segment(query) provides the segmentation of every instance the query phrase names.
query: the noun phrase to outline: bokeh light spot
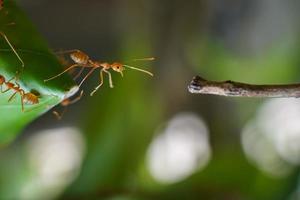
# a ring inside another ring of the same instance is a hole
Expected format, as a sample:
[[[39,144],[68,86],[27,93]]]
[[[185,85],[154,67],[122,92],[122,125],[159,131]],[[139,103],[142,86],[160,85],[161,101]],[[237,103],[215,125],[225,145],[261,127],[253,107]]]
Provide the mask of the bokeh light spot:
[[[298,99],[272,99],[267,101],[262,105],[254,119],[245,126],[242,135],[242,142],[243,148],[248,158],[264,171],[275,176],[283,176],[288,174],[293,168],[293,166],[298,166],[300,162],[300,102]]]
[[[82,136],[78,129],[69,127],[60,128],[43,131],[33,135],[28,141],[26,146],[26,150],[30,168],[33,173],[30,178],[22,188],[21,193],[22,198],[29,199],[45,199],[43,198],[51,199],[61,193],[77,176],[79,172],[84,154],[85,150],[85,144]]]
[[[191,113],[181,113],[178,114],[168,122],[166,128],[154,138],[149,148],[147,156],[147,165],[152,176],[158,181],[162,183],[171,183],[180,181],[191,175],[193,173],[205,167],[209,161],[211,156],[211,148],[210,148],[208,131],[207,127],[201,118]]]

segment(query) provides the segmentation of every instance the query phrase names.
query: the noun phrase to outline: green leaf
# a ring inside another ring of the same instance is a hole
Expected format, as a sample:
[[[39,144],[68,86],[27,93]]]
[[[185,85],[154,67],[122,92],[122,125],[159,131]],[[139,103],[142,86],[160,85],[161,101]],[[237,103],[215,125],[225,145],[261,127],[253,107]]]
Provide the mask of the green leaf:
[[[25,92],[36,91],[40,94],[39,103],[34,105],[25,105],[25,111],[22,113],[21,99],[18,93],[12,101],[7,102],[13,93],[12,89],[5,93],[0,93],[0,145],[5,144],[13,139],[27,124],[59,103],[64,99],[74,94],[79,89],[69,75],[63,75],[49,82],[44,82],[44,80],[57,74],[63,70],[62,66],[56,57],[49,49],[46,43],[36,30],[27,17],[16,5],[12,0],[5,0],[3,9],[0,10],[0,31],[6,35],[9,41],[13,46],[24,63],[24,69],[21,62],[13,51],[4,37],[0,37],[0,75],[4,76],[6,80],[10,79],[17,76],[17,82]],[[13,84],[16,81],[12,80]]]

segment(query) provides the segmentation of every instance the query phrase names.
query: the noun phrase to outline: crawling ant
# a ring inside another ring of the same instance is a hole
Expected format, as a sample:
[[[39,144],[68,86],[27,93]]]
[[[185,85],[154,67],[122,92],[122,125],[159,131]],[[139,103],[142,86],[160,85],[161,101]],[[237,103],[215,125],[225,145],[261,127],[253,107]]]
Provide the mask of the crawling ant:
[[[10,81],[15,78],[16,80],[16,77],[13,78],[7,81],[6,80],[4,76],[0,75],[0,85],[1,93],[3,93],[7,92],[11,90],[15,92],[11,95],[11,96],[8,101],[9,102],[12,100],[17,93],[20,94],[21,99],[22,111],[23,113],[24,111],[24,103],[27,104],[32,104],[30,105],[38,104],[39,102],[39,97],[35,94],[32,92],[30,92],[26,93],[20,86],[17,82],[13,83]],[[3,85],[7,86],[5,90],[3,90]]]
[[[102,86],[103,82],[103,72],[109,75],[109,84],[112,89],[113,87],[112,77],[109,69],[111,69],[119,73],[123,76],[123,70],[125,70],[125,68],[128,68],[143,72],[149,74],[150,76],[154,76],[151,72],[138,68],[117,62],[112,63],[112,64],[105,62],[100,62],[91,60],[87,54],[79,50],[69,50],[71,51],[66,51],[62,53],[70,53],[70,57],[75,63],[62,72],[48,79],[44,80],[45,82],[56,78],[60,76],[66,72],[76,67],[82,67],[78,74],[77,74],[75,79],[82,73],[84,69],[89,68],[91,68],[89,72],[87,74],[81,81],[79,85],[79,88],[83,83],[96,69],[101,68],[100,73],[100,84],[94,89],[90,95],[93,96],[94,93]],[[135,59],[135,61],[140,60],[154,60],[154,58],[146,58],[142,59]]]
[[[7,102],[9,102],[13,99],[16,94],[20,94],[21,99],[22,111],[24,111],[24,103],[29,104],[38,104],[39,102],[38,96],[31,92],[26,93],[20,86],[17,82],[13,83],[11,82],[14,78],[11,79],[7,81],[6,80],[4,76],[0,75],[0,92],[3,93],[7,92],[11,90],[14,91],[14,92]],[[3,37],[10,47],[18,59],[21,63],[22,64],[22,68],[24,68],[24,63],[23,61],[7,37],[4,33],[0,31],[0,35]],[[6,88],[4,91],[3,89],[3,85],[7,87]],[[0,4],[2,5],[3,1],[0,0]]]
[[[64,109],[60,114],[56,111],[51,112],[56,116],[56,118],[59,120],[61,120],[66,111],[68,106],[75,103],[80,100],[83,95],[83,90],[81,91],[79,96],[72,100],[69,98],[63,100],[60,104],[63,108],[64,106]]]

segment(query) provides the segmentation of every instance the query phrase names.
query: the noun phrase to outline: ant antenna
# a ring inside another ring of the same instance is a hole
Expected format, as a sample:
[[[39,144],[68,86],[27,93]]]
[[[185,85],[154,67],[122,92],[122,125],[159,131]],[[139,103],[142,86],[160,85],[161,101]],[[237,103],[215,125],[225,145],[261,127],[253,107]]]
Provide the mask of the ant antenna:
[[[129,68],[139,71],[149,74],[151,76],[152,76],[154,75],[150,72],[142,69],[127,65],[124,64],[123,66]],[[153,57],[146,57],[148,58],[143,58],[133,59],[130,61],[151,61],[156,59]]]
[[[2,36],[11,48],[14,53],[17,57],[20,62],[21,62],[22,66],[23,69],[25,65],[23,61],[19,55],[16,51],[12,44],[10,42],[6,35],[2,32],[0,31],[1,36]]]
[[[122,65],[125,67],[135,70],[143,72],[150,75],[151,76],[152,76],[154,75],[150,72],[142,69],[127,65]]]
[[[132,61],[151,61],[156,59],[154,57],[150,57],[148,58],[142,58],[136,59],[132,59]]]

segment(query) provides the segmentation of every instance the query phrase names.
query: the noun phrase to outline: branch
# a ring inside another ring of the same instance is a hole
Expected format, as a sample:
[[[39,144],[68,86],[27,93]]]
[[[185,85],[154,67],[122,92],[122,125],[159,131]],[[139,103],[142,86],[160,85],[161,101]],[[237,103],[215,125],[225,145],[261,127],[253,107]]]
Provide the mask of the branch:
[[[273,85],[256,85],[237,82],[231,81],[223,81],[221,82],[205,80],[199,76],[195,76],[189,85],[188,89],[190,93],[205,94],[219,95],[223,96],[246,97],[277,97],[281,98],[286,97],[300,97],[300,84],[295,84]]]

